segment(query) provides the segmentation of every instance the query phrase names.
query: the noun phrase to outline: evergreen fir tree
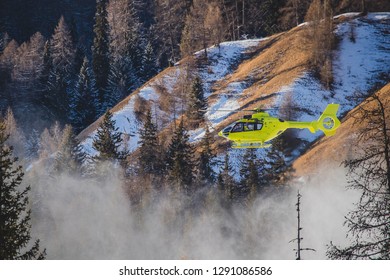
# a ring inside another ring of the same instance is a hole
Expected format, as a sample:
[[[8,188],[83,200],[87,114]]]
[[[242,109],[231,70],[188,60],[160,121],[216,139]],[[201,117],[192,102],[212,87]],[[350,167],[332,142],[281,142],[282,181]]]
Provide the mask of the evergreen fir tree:
[[[49,90],[47,98],[51,107],[59,120],[66,121],[68,116],[69,108],[69,98],[72,81],[74,73],[74,66],[75,52],[69,28],[65,22],[64,17],[61,17],[53,35],[50,48],[52,63],[52,70],[49,77]]]
[[[5,132],[5,124],[0,121],[0,245],[0,260],[15,259],[45,259],[46,251],[40,252],[39,240],[35,241],[33,246],[29,249],[26,248],[31,240],[30,231],[31,227],[30,222],[31,211],[26,209],[29,203],[28,194],[31,188],[29,186],[24,189],[19,188],[23,178],[22,166],[17,166],[17,159],[12,157],[12,147],[7,147],[6,142],[8,137]]]
[[[131,93],[131,92],[135,87],[134,81],[136,80],[135,75],[133,71],[134,69],[130,60],[127,56],[122,59],[114,62],[110,65],[110,69],[108,79],[107,94],[102,104],[101,109],[107,110],[113,107],[122,99]]]
[[[83,63],[84,57],[85,57],[87,52],[86,47],[80,40],[80,38],[75,18],[72,14],[70,26],[70,31],[73,44],[75,47],[75,64],[74,62],[75,72],[76,72],[80,69]]]
[[[159,146],[159,142],[157,134],[157,129],[156,125],[152,121],[152,117],[150,109],[146,114],[146,118],[144,124],[143,129],[140,130],[140,139],[139,144],[140,144],[138,160],[139,166],[139,172],[141,176],[146,176],[148,177],[161,175],[163,166],[162,167],[161,152]]]
[[[184,127],[183,121],[182,119],[175,132],[170,144],[168,148],[166,162],[167,162],[168,176],[169,181],[180,191],[183,191],[187,194],[191,194],[192,190],[191,188],[194,179],[194,175],[193,148],[189,142],[189,136],[187,132]]]
[[[3,52],[10,40],[8,33],[6,33],[0,32],[0,57],[3,53]]]
[[[112,119],[113,115],[110,111],[107,111],[104,116],[103,119],[98,128],[96,137],[93,141],[93,147],[99,154],[93,158],[96,162],[110,161],[114,161],[123,158],[123,154],[118,150],[122,142],[121,134],[116,126],[116,122]]]
[[[206,129],[205,135],[200,144],[201,148],[201,151],[199,156],[198,169],[199,178],[198,179],[201,184],[212,184],[215,182],[216,176],[213,167],[215,164],[215,158],[216,156],[211,146],[211,136],[208,127]]]
[[[27,160],[30,162],[38,158],[39,144],[40,146],[39,139],[40,141],[40,136],[37,130],[36,129],[32,129],[31,133],[27,136],[26,143],[25,142],[26,156]]]
[[[285,140],[281,135],[280,138],[276,139],[272,142],[272,146],[267,155],[269,166],[265,171],[266,175],[263,175],[261,182],[265,184],[271,183],[274,185],[280,185],[285,182],[286,178],[285,177],[286,173],[289,168],[287,165],[285,155],[286,157]]]
[[[223,205],[224,204],[229,205],[234,201],[235,195],[235,189],[237,185],[232,175],[233,171],[230,165],[229,159],[229,155],[230,154],[226,153],[224,161],[224,165],[222,169],[218,175],[217,184],[217,186],[222,196]]]
[[[204,119],[205,110],[207,109],[207,101],[204,96],[203,84],[201,78],[198,76],[196,76],[192,83],[190,93],[188,106],[187,113],[187,117],[192,121],[196,123],[202,122]]]
[[[98,92],[98,103],[103,104],[105,100],[105,93],[107,85],[109,69],[109,49],[108,32],[107,9],[106,11],[108,0],[97,0],[95,17],[94,34],[94,38],[92,50],[92,67],[94,74],[96,78],[96,84]]]
[[[253,201],[257,194],[260,186],[260,179],[258,167],[257,168],[258,163],[256,154],[254,149],[247,149],[243,157],[240,172],[241,182],[241,187],[244,195],[246,195],[248,200],[251,202]]]
[[[50,89],[48,85],[49,81],[50,74],[53,66],[52,63],[50,48],[50,42],[48,39],[45,43],[43,51],[43,62],[42,71],[38,80],[37,92],[35,95],[35,102],[38,104],[42,104],[47,106],[49,104],[49,100],[46,98],[50,97],[49,92]]]
[[[82,147],[76,137],[73,130],[72,126],[66,125],[63,131],[62,141],[61,142],[55,159],[55,163],[54,170],[59,173],[65,173],[73,175],[82,175],[83,171],[82,166],[86,158],[86,154],[84,152]]]
[[[70,107],[70,120],[75,129],[76,133],[80,132],[84,128],[88,125],[95,121],[97,116],[96,100],[97,94],[93,72],[90,68],[88,59],[85,57],[74,89],[72,95]]]
[[[158,71],[157,66],[157,61],[152,44],[150,43],[152,42],[148,42],[144,51],[142,61],[141,76],[143,81],[147,81],[148,80],[157,74]]]
[[[67,25],[63,16],[62,15],[55,29],[51,42],[51,54],[54,70],[57,70],[64,74],[65,78],[69,79],[69,76],[72,74],[73,70],[75,54],[75,49],[73,43],[73,41],[68,25]]]
[[[141,82],[140,76],[142,70],[143,56],[141,34],[141,25],[137,16],[134,1],[128,0],[118,0],[114,1],[110,1],[107,8],[108,12],[109,36],[110,70],[109,68],[107,97],[103,105],[103,109],[110,108],[123,98],[131,93],[135,89],[140,86]]]

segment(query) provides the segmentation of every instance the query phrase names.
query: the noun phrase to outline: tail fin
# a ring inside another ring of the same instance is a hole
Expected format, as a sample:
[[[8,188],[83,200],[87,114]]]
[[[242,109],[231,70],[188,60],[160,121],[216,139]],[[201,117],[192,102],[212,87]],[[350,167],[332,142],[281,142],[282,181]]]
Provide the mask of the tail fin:
[[[337,129],[340,125],[340,122],[336,115],[339,108],[339,104],[329,104],[326,108],[323,113],[319,118],[317,122],[317,127],[318,129],[323,131],[326,136],[330,136],[334,135]]]

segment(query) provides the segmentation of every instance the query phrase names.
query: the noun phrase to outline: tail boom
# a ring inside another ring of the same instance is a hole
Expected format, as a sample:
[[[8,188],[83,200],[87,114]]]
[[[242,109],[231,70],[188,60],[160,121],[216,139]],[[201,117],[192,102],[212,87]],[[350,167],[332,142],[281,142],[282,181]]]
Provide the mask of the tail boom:
[[[324,111],[317,121],[308,122],[288,121],[287,124],[287,128],[304,129],[308,129],[311,133],[315,133],[319,130],[323,131],[326,136],[330,136],[334,135],[337,129],[340,125],[340,122],[336,115],[340,104],[329,104]]]

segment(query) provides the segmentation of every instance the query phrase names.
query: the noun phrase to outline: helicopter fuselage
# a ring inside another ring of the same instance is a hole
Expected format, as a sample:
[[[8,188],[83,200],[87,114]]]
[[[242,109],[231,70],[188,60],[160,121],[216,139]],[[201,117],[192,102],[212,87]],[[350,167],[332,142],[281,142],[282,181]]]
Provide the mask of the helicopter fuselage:
[[[286,121],[275,117],[271,117],[267,112],[260,112],[250,115],[248,115],[223,129],[218,135],[234,142],[233,147],[236,148],[262,148],[270,146],[268,142],[282,134],[285,130],[290,128],[301,129],[309,129],[310,132],[314,133],[318,130],[322,130],[327,135],[333,135],[340,123],[336,116],[339,105],[337,104],[329,104],[318,120],[310,122]]]

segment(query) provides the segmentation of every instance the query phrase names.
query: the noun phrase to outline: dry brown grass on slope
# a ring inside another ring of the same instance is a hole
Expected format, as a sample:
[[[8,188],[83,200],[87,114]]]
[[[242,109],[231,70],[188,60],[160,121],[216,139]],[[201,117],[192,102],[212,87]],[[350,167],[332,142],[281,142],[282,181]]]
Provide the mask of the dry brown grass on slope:
[[[294,162],[293,167],[297,176],[301,176],[318,172],[321,168],[325,168],[329,165],[336,166],[340,166],[343,161],[347,159],[356,147],[356,132],[360,129],[364,128],[363,125],[359,125],[354,122],[354,118],[356,115],[357,110],[353,109],[344,119],[344,120],[334,136],[330,137],[324,137],[313,146],[310,150],[300,157]],[[390,100],[390,83],[378,91],[379,96],[386,100]],[[360,143],[360,145],[364,145],[366,143]]]

